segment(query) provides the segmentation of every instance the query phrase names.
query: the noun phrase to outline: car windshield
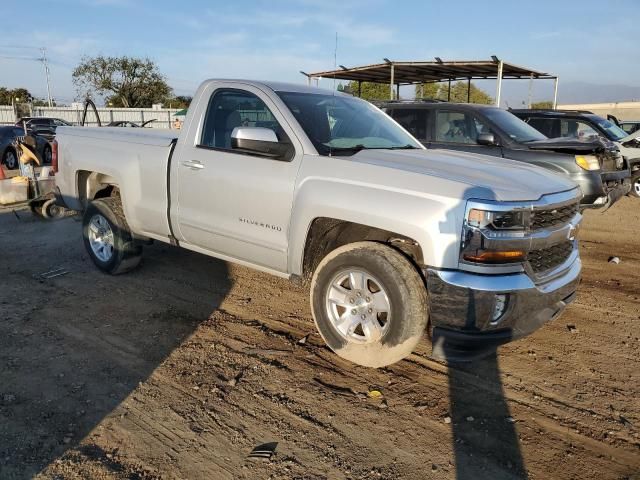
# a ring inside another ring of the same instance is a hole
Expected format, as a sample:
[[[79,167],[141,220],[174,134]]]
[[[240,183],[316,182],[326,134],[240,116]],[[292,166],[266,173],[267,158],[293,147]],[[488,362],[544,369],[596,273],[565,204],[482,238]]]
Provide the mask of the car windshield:
[[[363,149],[422,149],[422,145],[388,116],[366,101],[342,95],[318,94],[291,92],[278,92],[279,96],[294,115],[320,155],[351,155]]]
[[[592,119],[606,134],[609,139],[614,141],[618,141],[628,136],[629,134],[609,120],[597,116],[593,116]]]
[[[497,108],[487,108],[482,112],[492,121],[512,139],[516,142],[521,143],[547,139],[548,137],[538,131],[519,118],[507,111]]]

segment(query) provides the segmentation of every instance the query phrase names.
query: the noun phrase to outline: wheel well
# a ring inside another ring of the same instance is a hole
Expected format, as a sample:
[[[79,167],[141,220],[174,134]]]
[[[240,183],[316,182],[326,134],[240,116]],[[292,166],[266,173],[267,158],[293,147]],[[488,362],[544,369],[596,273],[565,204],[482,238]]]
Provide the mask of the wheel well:
[[[78,181],[78,196],[85,206],[91,201],[95,199],[111,197],[119,194],[119,189],[114,177],[96,172],[86,171],[79,171],[77,175]]]
[[[307,236],[305,244],[303,264],[303,277],[306,279],[310,278],[320,261],[330,252],[344,245],[360,241],[372,241],[386,244],[402,253],[418,267],[423,265],[423,251],[416,241],[406,236],[382,229],[356,223],[324,217],[314,219],[312,223]]]

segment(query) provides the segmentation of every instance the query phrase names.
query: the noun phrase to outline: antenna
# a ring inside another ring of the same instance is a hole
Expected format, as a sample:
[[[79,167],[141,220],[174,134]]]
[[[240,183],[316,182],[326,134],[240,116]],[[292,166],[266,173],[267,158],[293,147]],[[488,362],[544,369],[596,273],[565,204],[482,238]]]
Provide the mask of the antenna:
[[[44,68],[45,72],[47,86],[47,90],[48,104],[50,108],[53,106],[52,104],[50,84],[50,72],[46,55],[46,47],[40,48],[42,54],[42,58],[40,59],[43,63]]]

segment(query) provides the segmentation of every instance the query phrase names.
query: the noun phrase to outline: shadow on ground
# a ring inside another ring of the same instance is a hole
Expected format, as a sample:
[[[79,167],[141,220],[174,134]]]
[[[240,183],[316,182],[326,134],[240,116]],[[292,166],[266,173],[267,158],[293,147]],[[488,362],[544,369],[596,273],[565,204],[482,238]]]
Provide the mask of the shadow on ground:
[[[84,251],[79,220],[75,218],[47,222],[35,219],[30,213],[2,210],[0,214],[0,408],[0,476],[3,480],[30,478],[69,449],[75,446],[108,415],[176,349],[220,305],[231,287],[226,263],[164,245],[145,247],[145,267],[121,277],[112,277],[98,272]],[[40,279],[37,274],[61,267],[68,273],[49,279]],[[78,314],[78,302],[85,304],[82,313]]]
[[[505,398],[496,350],[483,359],[467,363],[451,365],[449,369],[449,389],[456,476],[457,480],[474,480],[486,478],[504,478],[523,479],[528,478],[515,425]],[[497,476],[495,470],[488,476],[489,472],[497,468],[502,471]]]

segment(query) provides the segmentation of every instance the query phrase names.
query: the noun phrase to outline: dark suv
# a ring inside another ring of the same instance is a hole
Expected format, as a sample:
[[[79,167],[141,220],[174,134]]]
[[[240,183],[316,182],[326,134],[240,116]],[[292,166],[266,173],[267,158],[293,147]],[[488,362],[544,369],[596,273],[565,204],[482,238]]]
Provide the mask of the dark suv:
[[[632,175],[631,181],[633,188],[630,193],[636,197],[640,197],[640,143],[636,138],[640,134],[628,133],[614,122],[587,111],[551,110],[511,110],[511,112],[536,129],[547,136],[576,138],[583,139],[600,136],[615,143],[631,169]]]
[[[580,186],[584,195],[581,204],[583,208],[597,208],[614,203],[630,190],[630,170],[614,143],[598,138],[582,140],[564,138],[550,139],[509,112],[493,106],[442,102],[404,101],[383,103],[382,109],[410,132],[428,148],[438,148],[463,151],[502,157],[540,166],[568,176]]]

